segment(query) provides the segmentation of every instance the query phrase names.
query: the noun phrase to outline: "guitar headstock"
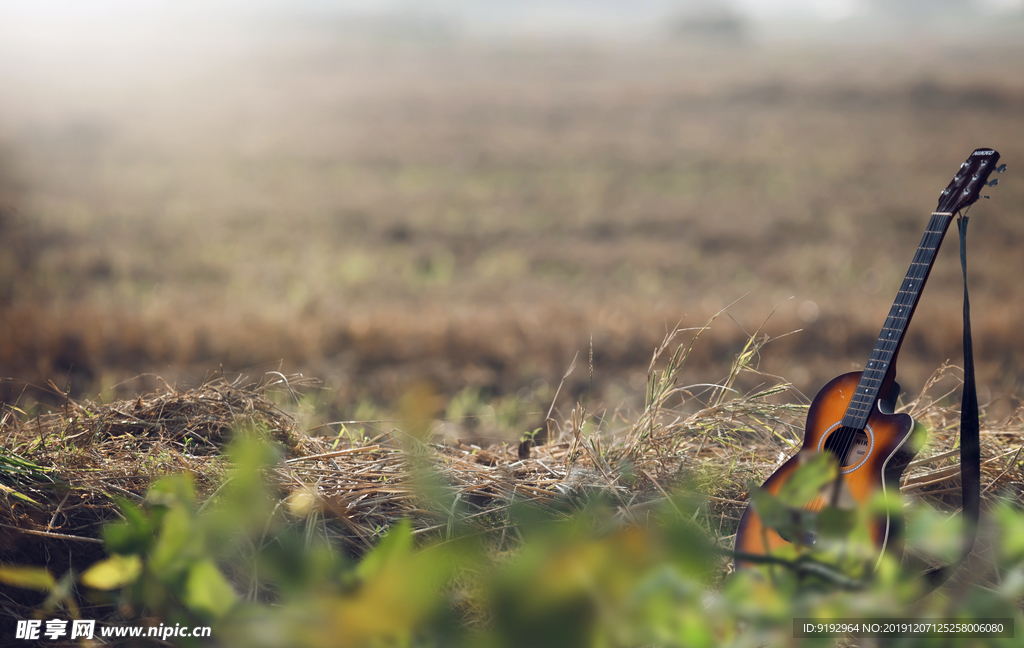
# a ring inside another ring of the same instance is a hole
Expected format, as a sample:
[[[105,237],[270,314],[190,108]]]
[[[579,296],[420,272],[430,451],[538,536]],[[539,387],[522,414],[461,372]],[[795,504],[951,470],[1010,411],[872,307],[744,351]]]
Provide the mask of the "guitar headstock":
[[[985,148],[980,148],[975,150],[963,164],[953,179],[940,196],[937,212],[955,213],[977,201],[984,186],[995,186],[998,182],[998,178],[989,182],[989,177],[992,172],[1001,173],[1006,169],[1006,164],[995,167],[1001,155],[996,150]]]

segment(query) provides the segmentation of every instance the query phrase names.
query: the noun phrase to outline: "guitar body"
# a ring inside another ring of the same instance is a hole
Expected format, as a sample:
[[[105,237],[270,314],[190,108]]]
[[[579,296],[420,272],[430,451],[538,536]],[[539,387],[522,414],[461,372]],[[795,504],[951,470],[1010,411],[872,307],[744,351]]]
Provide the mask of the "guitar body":
[[[865,505],[881,492],[898,493],[898,485],[901,474],[920,448],[923,437],[915,433],[915,422],[908,414],[891,414],[898,389],[894,382],[891,399],[880,401],[868,418],[863,434],[841,462],[836,504],[842,508],[857,508]],[[809,409],[803,445],[800,451],[779,468],[762,487],[775,496],[810,454],[826,451],[829,437],[840,428],[851,399],[862,377],[862,372],[852,372],[837,377],[820,390]],[[736,536],[735,551],[763,555],[790,543],[774,529],[763,524],[755,506],[750,504],[742,516]],[[902,552],[902,515],[889,513],[870,522],[870,534],[880,556],[887,551]],[[807,509],[819,509],[830,497],[820,495],[807,503]],[[814,541],[804,538],[802,543],[809,544]],[[738,560],[737,567],[749,565]]]

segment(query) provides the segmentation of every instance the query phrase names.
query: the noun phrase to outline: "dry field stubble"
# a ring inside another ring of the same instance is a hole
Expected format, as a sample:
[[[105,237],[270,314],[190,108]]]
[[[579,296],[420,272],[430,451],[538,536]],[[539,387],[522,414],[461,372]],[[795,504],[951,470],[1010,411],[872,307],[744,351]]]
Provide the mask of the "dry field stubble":
[[[1008,413],[1018,403],[1024,355],[1017,324],[1024,314],[1022,189],[1015,177],[1024,150],[1024,73],[1019,50],[962,46],[884,51],[739,47],[724,51],[673,47],[343,43],[321,32],[232,49],[218,59],[202,52],[120,66],[91,84],[76,84],[44,68],[3,71],[4,109],[0,116],[4,179],[0,367],[6,401],[48,380],[88,397],[142,371],[187,385],[211,372],[300,372],[327,380],[323,416],[355,418],[360,401],[392,407],[409,387],[426,378],[445,401],[470,386],[524,403],[515,423],[521,431],[539,421],[563,373],[578,352],[581,360],[559,399],[566,409],[585,394],[594,408],[639,405],[651,352],[673,325],[698,326],[721,307],[740,299],[696,347],[682,378],[697,384],[719,379],[752,330],[783,337],[763,349],[759,368],[787,378],[809,396],[831,376],[858,367],[867,355],[940,191],[968,152],[979,145],[999,148],[1011,171],[971,215],[972,300],[983,398],[1002,398],[990,411]],[[911,394],[942,361],[960,358],[960,285],[954,232],[937,264],[901,358],[901,377]],[[129,396],[155,384],[145,376],[113,391]]]
[[[754,328],[778,338],[760,351],[759,369],[786,377],[809,396],[829,378],[863,362],[941,188],[971,148],[998,147],[1012,169],[972,219],[972,292],[982,389],[1003,398],[984,425],[986,497],[1006,491],[1019,503],[1020,416],[999,424],[1016,403],[1024,354],[1015,324],[1022,314],[1019,185],[1024,77],[1015,52],[957,49],[924,53],[766,50],[710,51],[652,48],[337,45],[323,38],[298,46],[256,48],[213,66],[180,61],[155,82],[147,73],[121,69],[119,80],[71,91],[2,71],[0,199],[0,373],[4,398],[24,406],[41,393],[21,395],[24,383],[70,385],[74,396],[102,394],[107,403],[64,401],[46,417],[6,416],[0,424],[6,447],[53,471],[7,484],[43,506],[13,503],[3,521],[26,534],[5,556],[13,562],[84,568],[100,554],[94,538],[114,496],[140,497],[154,475],[185,470],[216,481],[222,435],[239,416],[259,418],[274,432],[315,429],[317,418],[365,418],[367,400],[397,411],[418,380],[428,378],[441,398],[419,398],[419,415],[443,409],[457,435],[520,434],[540,421],[566,368],[578,352],[577,368],[560,395],[559,433],[523,461],[511,447],[483,451],[457,442],[429,450],[454,492],[467,494],[467,518],[505,538],[503,513],[518,492],[545,503],[587,487],[607,487],[639,511],[691,461],[711,496],[706,522],[728,546],[748,480],[765,477],[799,432],[793,391],[765,399],[739,397],[696,412],[681,385],[720,380]],[[363,548],[397,517],[412,517],[421,533],[441,533],[441,524],[406,485],[406,457],[395,448],[390,422],[364,437],[304,440],[274,477],[284,490],[304,496],[312,482],[336,536]],[[945,359],[959,356],[960,286],[953,239],[941,256],[901,360],[902,381],[912,396]],[[931,504],[956,507],[955,414],[941,398],[952,381],[912,406],[933,431],[931,443],[905,486]],[[213,381],[187,392],[184,387],[219,369],[256,375],[278,368],[327,380],[310,420],[293,423],[245,382]],[[675,323],[693,327],[745,294],[697,343],[678,376],[663,384],[664,406],[615,420],[602,407],[641,409],[650,355]],[[472,425],[455,415],[485,411],[466,388],[479,387],[497,397],[487,424]],[[645,476],[625,491],[618,485],[624,458],[636,459]],[[180,387],[135,397],[161,383],[147,376],[110,390],[111,384],[149,370]],[[743,372],[735,382],[741,393],[766,377]],[[495,411],[510,398],[522,405],[500,423]],[[586,399],[591,417],[569,413],[576,399]]]

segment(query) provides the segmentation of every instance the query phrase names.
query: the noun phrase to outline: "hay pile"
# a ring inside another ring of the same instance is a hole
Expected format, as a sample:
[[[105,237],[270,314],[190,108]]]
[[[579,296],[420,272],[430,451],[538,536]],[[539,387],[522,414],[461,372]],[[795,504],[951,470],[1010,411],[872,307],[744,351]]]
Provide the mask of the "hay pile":
[[[632,420],[618,413],[597,415],[578,405],[566,416],[548,420],[548,441],[535,447],[527,443],[480,447],[456,439],[436,440],[409,430],[427,425],[381,430],[373,436],[351,435],[327,425],[330,436],[310,436],[284,403],[299,403],[298,393],[312,383],[274,373],[255,383],[217,378],[184,392],[167,385],[160,392],[111,403],[66,400],[57,410],[34,417],[7,405],[0,416],[0,563],[45,566],[54,574],[79,573],[106,556],[100,539],[102,524],[121,518],[115,503],[121,497],[141,503],[154,480],[171,473],[190,472],[202,501],[214,500],[231,467],[224,450],[236,434],[258,433],[281,448],[281,460],[267,472],[284,508],[354,555],[365,553],[399,519],[409,519],[420,537],[445,538],[469,532],[483,534],[499,552],[519,544],[515,504],[527,502],[558,514],[571,514],[597,493],[612,503],[623,521],[643,523],[674,490],[697,490],[705,502],[699,522],[729,548],[751,484],[762,481],[799,446],[805,409],[785,382],[739,394],[740,374],[757,374],[751,363],[763,343],[752,341],[737,357],[726,379],[715,386],[681,387],[678,374],[691,347],[678,346],[666,362],[671,336],[652,358],[645,410]],[[943,394],[929,395],[956,376],[944,366],[907,410],[931,429],[930,443],[905,475],[905,491],[950,512],[959,506],[959,455],[954,449],[958,416]],[[1019,469],[1024,439],[1024,417],[1019,413],[999,425],[982,424],[983,496],[989,506],[998,494],[1024,505],[1024,480]],[[0,585],[0,615],[21,620],[41,606],[45,594]],[[97,608],[88,612],[100,618],[110,610]],[[995,585],[1000,577],[974,576]],[[983,563],[972,574],[990,573]],[[982,541],[977,552],[990,550]]]
[[[397,519],[410,518],[419,534],[443,536],[467,525],[502,539],[516,531],[508,515],[514,503],[528,501],[553,510],[570,510],[595,491],[611,499],[625,519],[642,519],[652,504],[682,485],[700,490],[707,500],[704,523],[727,546],[746,500],[748,484],[765,479],[798,445],[805,405],[786,403],[795,397],[787,383],[735,395],[738,376],[756,371],[750,364],[764,342],[751,341],[738,356],[725,382],[704,389],[700,406],[694,411],[695,389],[679,386],[679,371],[691,347],[679,345],[667,359],[674,333],[652,357],[646,409],[632,421],[616,413],[617,429],[578,406],[563,420],[549,420],[550,442],[537,446],[508,444],[485,448],[454,440],[437,443],[396,428],[371,437],[309,436],[273,399],[310,385],[308,381],[273,373],[252,384],[218,378],[185,392],[166,386],[161,392],[106,404],[68,399],[59,410],[31,418],[9,406],[0,417],[0,530],[0,561],[31,564],[43,541],[63,555],[98,542],[100,525],[116,516],[113,503],[119,497],[141,501],[155,477],[185,470],[193,475],[203,498],[213,494],[228,465],[221,451],[237,429],[259,429],[281,446],[284,455],[271,477],[292,509],[322,516],[335,536],[357,553],[371,545]],[[952,369],[943,366],[906,410],[931,429],[929,444],[906,473],[904,490],[941,508],[955,509],[959,502],[958,452],[954,448],[959,415],[945,405],[947,394],[931,395],[954,375]],[[1024,485],[1019,467],[1024,421],[1021,411],[1000,424],[982,422],[984,498],[1003,494],[1024,505]],[[436,495],[452,506],[444,510],[424,495],[423,471],[427,469]]]
[[[16,408],[8,406],[0,417],[0,487],[6,496],[0,503],[0,524],[10,532],[1,547],[4,561],[15,562],[10,553],[12,542],[18,535],[98,543],[98,526],[113,515],[113,501],[118,497],[141,501],[155,477],[176,472],[191,472],[205,491],[215,484],[224,466],[221,450],[236,429],[257,425],[295,456],[319,446],[295,429],[291,418],[265,399],[264,385],[243,386],[220,378],[183,393],[169,387],[164,392],[107,404],[67,399],[59,410],[29,418]]]

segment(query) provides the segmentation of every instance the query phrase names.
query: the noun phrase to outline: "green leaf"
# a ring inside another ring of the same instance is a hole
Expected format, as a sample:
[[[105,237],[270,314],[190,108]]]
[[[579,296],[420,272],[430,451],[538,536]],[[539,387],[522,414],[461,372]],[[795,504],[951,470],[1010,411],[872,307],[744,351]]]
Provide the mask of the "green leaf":
[[[144,553],[150,548],[153,542],[154,530],[152,520],[137,506],[125,499],[118,499],[117,505],[125,518],[124,522],[106,524],[103,528],[102,532],[108,552],[117,554]]]
[[[138,555],[126,555],[115,554],[108,559],[95,563],[82,574],[81,581],[84,585],[95,589],[108,590],[118,589],[134,582],[142,572],[142,561]]]
[[[774,529],[785,538],[791,539],[802,538],[806,532],[815,529],[817,514],[800,508],[788,505],[767,491],[759,488],[752,491],[751,496],[752,504],[762,519],[764,525]]]
[[[1000,553],[1002,558],[1011,564],[1024,562],[1024,513],[1005,503],[998,507],[997,518],[1000,522],[1002,533],[1001,532]]]
[[[356,575],[361,579],[367,580],[372,578],[377,574],[387,565],[395,563],[395,561],[403,559],[411,554],[413,546],[412,526],[408,519],[403,519],[391,527],[387,533],[380,542],[359,564],[356,570]]]
[[[821,490],[838,476],[838,462],[832,454],[827,452],[801,452],[799,456],[801,460],[801,464],[786,483],[780,489],[777,496],[780,501],[791,506],[802,506],[817,496]]]
[[[41,504],[34,500],[30,497],[10,487],[0,483],[0,490],[4,491],[12,496],[27,502],[41,508]]]
[[[190,511],[182,506],[176,506],[168,511],[163,517],[159,535],[153,548],[150,560],[153,571],[162,577],[173,576],[173,572],[180,570],[184,561],[188,560],[190,553],[185,550],[192,542],[201,542],[201,537]]]
[[[0,582],[11,586],[42,591],[50,591],[55,587],[56,581],[48,569],[37,567],[13,566],[0,566]]]
[[[203,560],[193,563],[189,571],[184,599],[186,604],[192,609],[198,612],[207,614],[215,618],[223,617],[233,606],[237,598],[237,594],[212,560]]]
[[[343,596],[334,597],[328,613],[330,621],[316,630],[324,635],[306,645],[369,646],[414,646],[412,639],[427,620],[440,612],[445,601],[445,582],[450,577],[456,551],[460,560],[467,560],[473,553],[461,542],[413,551],[411,527],[407,521],[394,527],[371,554],[356,568],[361,582]]]
[[[826,506],[818,515],[818,531],[821,535],[834,538],[848,538],[857,524],[858,520],[858,512],[855,510],[846,510],[830,506]]]
[[[757,489],[752,492],[751,499],[764,524],[775,529],[785,538],[795,541],[799,538],[805,538],[808,531],[817,531],[819,514],[802,508],[809,502],[820,495],[821,490],[838,477],[838,463],[831,453],[823,452],[801,452],[798,456],[801,463],[786,482],[780,487],[777,495],[773,495],[763,489]],[[834,526],[846,522],[839,519],[839,513],[835,513],[829,523]]]
[[[955,560],[961,549],[963,533],[963,516],[940,512],[922,504],[908,510],[906,528],[906,543],[917,551],[927,555],[947,561]]]
[[[190,474],[183,473],[163,477],[153,486],[147,495],[147,502],[172,507],[176,505],[185,505],[190,506],[195,503],[194,485]]]

